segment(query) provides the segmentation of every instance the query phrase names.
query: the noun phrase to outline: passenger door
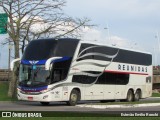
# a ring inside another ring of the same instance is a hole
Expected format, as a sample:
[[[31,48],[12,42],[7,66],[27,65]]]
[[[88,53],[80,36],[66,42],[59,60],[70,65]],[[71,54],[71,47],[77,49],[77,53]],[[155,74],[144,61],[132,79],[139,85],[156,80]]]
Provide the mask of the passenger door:
[[[127,96],[124,94],[126,89],[126,85],[130,82],[129,81],[130,76],[129,78],[130,75],[129,74],[125,74],[119,73],[114,75],[116,75],[116,80],[115,95],[115,99],[123,99]]]
[[[105,72],[105,78],[104,93],[104,100],[111,100],[115,99],[115,91],[116,87],[115,89],[116,85],[116,77],[114,73]]]
[[[105,85],[100,85],[95,84],[91,85],[86,85],[85,88],[85,100],[103,100],[104,96],[104,91],[103,86]]]
[[[93,83],[95,82],[97,78],[96,77],[92,77],[88,76],[86,80],[87,85],[86,83],[85,88],[85,100],[102,100],[104,96],[104,92],[102,91],[104,91],[103,87],[104,85],[103,84]]]

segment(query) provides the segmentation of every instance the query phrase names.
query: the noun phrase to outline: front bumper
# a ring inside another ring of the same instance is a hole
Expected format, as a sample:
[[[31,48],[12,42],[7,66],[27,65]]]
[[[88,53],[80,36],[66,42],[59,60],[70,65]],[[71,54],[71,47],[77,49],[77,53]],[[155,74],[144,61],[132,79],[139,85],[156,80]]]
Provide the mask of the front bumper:
[[[44,102],[48,102],[52,101],[52,96],[50,92],[40,94],[36,95],[28,94],[24,94],[20,92],[17,92],[17,96],[18,100],[31,101],[35,101]]]

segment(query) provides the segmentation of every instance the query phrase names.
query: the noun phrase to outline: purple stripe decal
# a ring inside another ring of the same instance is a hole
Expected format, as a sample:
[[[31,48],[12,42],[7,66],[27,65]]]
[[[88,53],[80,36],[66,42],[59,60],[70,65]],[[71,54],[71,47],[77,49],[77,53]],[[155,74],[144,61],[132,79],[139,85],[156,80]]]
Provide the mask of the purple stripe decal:
[[[49,86],[38,87],[32,88],[34,87],[28,87],[18,86],[19,89],[25,92],[39,92],[47,89],[48,87]]]

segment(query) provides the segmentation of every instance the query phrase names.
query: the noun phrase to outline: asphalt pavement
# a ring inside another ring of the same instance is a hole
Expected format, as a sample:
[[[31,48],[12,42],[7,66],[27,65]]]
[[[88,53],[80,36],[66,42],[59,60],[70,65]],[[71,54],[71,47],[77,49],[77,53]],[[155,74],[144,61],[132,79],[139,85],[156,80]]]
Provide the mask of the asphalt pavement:
[[[98,104],[101,102],[97,101],[83,101],[79,102],[76,106],[69,106],[64,102],[51,102],[49,106],[43,106],[38,102],[19,101],[9,102],[11,101],[1,101],[0,104],[0,111],[5,110],[10,111],[8,110],[15,111],[85,111],[83,112],[92,111],[121,111],[125,110],[130,111],[134,110],[135,111],[145,111],[149,110],[154,111],[160,110],[160,97],[156,98],[157,97],[154,97],[150,98],[140,100],[142,101],[152,101],[150,102],[156,101],[156,103],[152,103],[134,104],[120,104],[118,105],[111,103],[113,105],[107,104],[108,105]]]

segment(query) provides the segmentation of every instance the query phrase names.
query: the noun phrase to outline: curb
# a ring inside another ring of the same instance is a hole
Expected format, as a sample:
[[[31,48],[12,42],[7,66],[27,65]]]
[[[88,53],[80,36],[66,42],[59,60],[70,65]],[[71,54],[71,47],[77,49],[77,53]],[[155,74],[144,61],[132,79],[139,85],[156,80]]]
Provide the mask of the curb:
[[[85,104],[81,105],[77,105],[75,106],[82,107],[86,107],[93,108],[102,109],[115,108],[130,108],[143,107],[149,107],[160,106],[160,103],[147,103],[145,104],[136,104],[132,105],[134,104],[130,104],[116,105],[91,105]]]

